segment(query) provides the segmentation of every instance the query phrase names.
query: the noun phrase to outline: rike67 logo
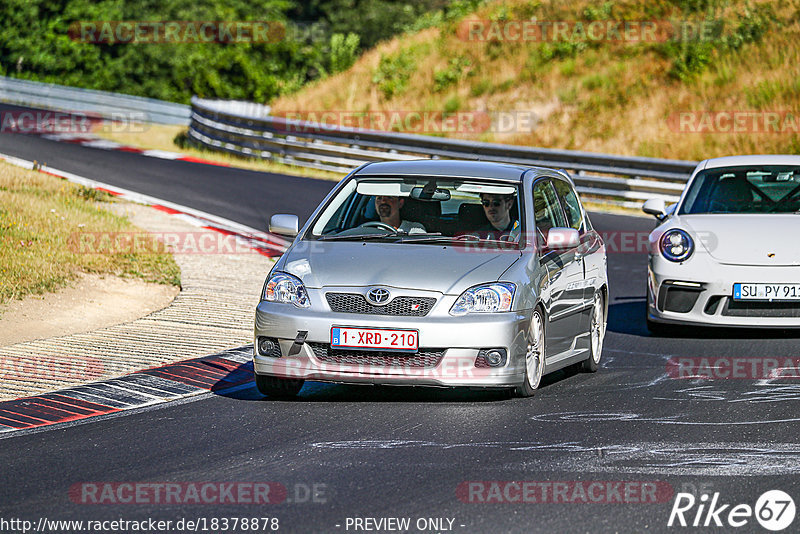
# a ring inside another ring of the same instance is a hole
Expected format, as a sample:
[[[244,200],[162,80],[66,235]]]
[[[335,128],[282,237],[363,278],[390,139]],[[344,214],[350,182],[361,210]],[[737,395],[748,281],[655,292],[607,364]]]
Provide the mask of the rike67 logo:
[[[771,531],[782,531],[792,524],[795,518],[796,511],[795,504],[791,496],[780,490],[771,490],[762,494],[757,500],[754,507],[747,504],[738,504],[734,505],[721,502],[719,492],[715,492],[712,497],[704,492],[698,499],[692,493],[677,493],[667,524],[668,527],[678,526],[685,527],[729,527],[738,528],[749,524],[754,517],[761,527]]]

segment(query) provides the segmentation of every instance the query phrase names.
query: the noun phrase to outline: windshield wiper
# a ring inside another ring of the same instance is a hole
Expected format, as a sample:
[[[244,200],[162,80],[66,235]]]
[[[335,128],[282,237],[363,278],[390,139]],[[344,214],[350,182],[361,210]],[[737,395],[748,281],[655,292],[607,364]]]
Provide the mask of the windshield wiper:
[[[333,235],[331,236],[321,236],[317,239],[324,241],[347,240],[367,240],[402,237],[407,235],[407,232],[396,231],[394,232],[375,233],[363,234]]]
[[[466,245],[477,244],[501,244],[505,245],[512,244],[516,246],[517,242],[492,239],[482,239],[477,236],[472,235],[450,236],[446,236],[439,234],[413,234],[407,237],[403,237],[400,242],[405,243],[412,242],[435,243],[457,243]]]
[[[400,239],[400,242],[435,242],[446,241],[448,242],[454,240],[455,238],[443,235],[439,232],[431,233],[416,233],[405,235]]]

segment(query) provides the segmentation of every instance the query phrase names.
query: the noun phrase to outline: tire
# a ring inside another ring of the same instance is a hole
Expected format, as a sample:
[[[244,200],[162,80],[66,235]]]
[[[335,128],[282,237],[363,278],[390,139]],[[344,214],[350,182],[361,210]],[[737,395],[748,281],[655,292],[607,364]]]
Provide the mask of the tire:
[[[514,391],[516,396],[523,397],[530,397],[539,386],[544,372],[545,364],[545,316],[540,308],[536,308],[533,313],[529,329],[528,340],[528,346],[525,357],[525,372],[522,384],[516,387]]]
[[[581,371],[593,373],[598,370],[603,348],[604,337],[606,332],[607,320],[605,310],[605,304],[602,292],[596,292],[593,302],[589,330],[590,339],[589,350],[589,357],[581,363]]]
[[[304,379],[291,379],[255,374],[255,379],[258,391],[264,395],[274,398],[290,398],[296,396],[300,391],[304,384]]]

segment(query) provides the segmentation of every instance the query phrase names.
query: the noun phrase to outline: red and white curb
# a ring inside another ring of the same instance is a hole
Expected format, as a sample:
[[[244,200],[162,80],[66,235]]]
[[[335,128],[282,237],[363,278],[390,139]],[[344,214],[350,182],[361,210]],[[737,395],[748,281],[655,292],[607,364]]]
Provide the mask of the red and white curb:
[[[132,373],[123,377],[96,382],[29,397],[0,402],[0,437],[12,435],[19,431],[35,429],[61,423],[68,423],[150,406],[211,392],[220,394],[248,387],[253,379],[252,345],[226,350],[218,354],[187,360]]]
[[[40,134],[42,138],[55,141],[76,144],[86,147],[104,150],[117,151],[139,154],[143,156],[169,160],[190,162],[217,166],[228,167],[229,165],[215,161],[199,158],[176,152],[167,151],[152,149],[143,149],[124,145],[113,141],[100,138],[93,135],[70,133],[54,133],[50,134]]]
[[[33,162],[0,153],[0,160],[25,169],[37,171],[64,179],[74,183],[105,192],[122,199],[141,204],[147,205],[201,228],[218,232],[235,238],[237,246],[248,248],[266,256],[273,257],[280,256],[291,242],[274,234],[257,230],[231,220],[185,206],[79,176],[75,174],[45,166],[41,166]]]
[[[0,436],[12,434],[16,431],[34,429],[60,423],[66,423],[167,402],[208,392],[224,392],[247,386],[253,379],[252,346],[244,346],[214,355],[196,358],[132,373],[122,377],[84,385],[35,396],[0,402]],[[151,206],[199,227],[234,236],[238,243],[267,256],[279,256],[290,243],[283,238],[195,209],[79,176],[68,172],[37,165],[33,162],[0,153],[0,160],[19,167],[45,173],[137,203]]]

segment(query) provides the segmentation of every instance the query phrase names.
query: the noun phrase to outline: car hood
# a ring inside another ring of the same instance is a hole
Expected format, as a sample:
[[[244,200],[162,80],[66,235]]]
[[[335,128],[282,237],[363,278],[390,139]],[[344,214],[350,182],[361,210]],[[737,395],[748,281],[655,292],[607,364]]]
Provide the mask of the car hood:
[[[697,242],[718,262],[724,264],[763,266],[779,266],[800,265],[800,248],[797,243],[797,236],[800,232],[800,215],[784,214],[710,214],[681,216],[675,227],[684,226],[694,235]]]
[[[469,287],[482,283],[496,281],[520,256],[519,251],[473,251],[461,247],[430,245],[381,243],[302,241],[285,254],[277,268],[297,276],[308,288],[320,288],[328,286],[347,286],[360,287],[378,285],[408,289],[430,290],[448,294],[459,294]]]

